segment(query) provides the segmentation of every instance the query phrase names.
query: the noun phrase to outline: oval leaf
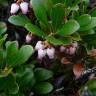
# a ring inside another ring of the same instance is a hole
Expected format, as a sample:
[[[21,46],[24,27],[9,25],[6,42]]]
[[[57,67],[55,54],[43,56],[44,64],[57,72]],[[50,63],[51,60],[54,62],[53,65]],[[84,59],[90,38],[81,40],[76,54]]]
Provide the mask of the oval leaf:
[[[45,9],[46,9],[43,5],[43,1],[41,0],[31,0],[33,9],[35,14],[37,18],[38,19],[44,23],[46,25],[48,25],[48,23],[46,11]]]
[[[88,25],[80,27],[80,31],[86,31],[91,29],[95,27],[96,27],[96,17],[92,17],[91,21]]]
[[[35,85],[34,89],[37,94],[46,94],[50,93],[53,89],[53,88],[52,84],[51,84],[47,82],[41,82],[43,83],[38,83],[40,84]]]
[[[25,25],[25,28],[30,32],[37,35],[37,36],[44,37],[46,36],[46,34],[36,26],[30,23],[29,23]]]
[[[35,71],[35,76],[38,82],[39,81],[43,81],[51,78],[52,76],[53,78],[53,72],[43,68],[37,68]],[[46,74],[47,74],[47,75],[46,76]]]
[[[19,26],[23,26],[28,23],[30,23],[30,21],[26,16],[26,15],[19,14],[21,15],[10,16],[8,20],[9,22],[15,25]]]
[[[58,34],[62,36],[67,36],[72,34],[77,31],[80,27],[79,23],[77,21],[73,20],[69,20],[66,24],[64,24],[62,28],[58,30]]]
[[[19,65],[20,65],[26,62],[32,54],[34,52],[33,47],[29,45],[24,45],[26,46],[22,46],[15,56],[11,57],[9,64],[8,62],[9,67],[11,67],[14,66],[12,67]]]
[[[89,24],[91,21],[91,16],[87,14],[85,14],[81,16],[76,20],[79,22],[80,26],[84,26]]]

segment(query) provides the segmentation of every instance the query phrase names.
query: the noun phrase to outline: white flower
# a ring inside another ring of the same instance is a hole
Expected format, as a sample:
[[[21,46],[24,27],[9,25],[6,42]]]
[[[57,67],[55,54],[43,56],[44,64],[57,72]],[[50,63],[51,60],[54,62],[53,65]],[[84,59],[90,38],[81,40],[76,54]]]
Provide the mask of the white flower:
[[[44,49],[44,44],[43,46],[42,41],[38,41],[35,47],[35,50]]]
[[[74,48],[78,47],[78,43],[76,42],[75,41],[72,45],[74,46],[72,47],[76,47]]]
[[[41,59],[46,56],[46,48],[45,50],[41,49],[39,49],[38,52],[38,59],[39,59],[43,60]]]
[[[28,10],[28,3],[26,2],[22,2],[20,5],[21,10],[23,14],[27,14]]]
[[[26,37],[26,43],[30,43],[32,39],[32,37],[29,33]]]
[[[71,55],[75,54],[76,50],[76,48],[74,47],[70,47],[69,50],[69,54]]]
[[[66,49],[66,47],[62,46],[60,46],[60,52],[64,52]]]
[[[55,50],[52,46],[51,48],[47,48],[47,54],[50,59],[53,59],[55,55]]]
[[[11,6],[10,14],[11,13],[12,14],[16,14],[14,13],[18,12],[19,8],[19,5],[15,3],[14,2]]]

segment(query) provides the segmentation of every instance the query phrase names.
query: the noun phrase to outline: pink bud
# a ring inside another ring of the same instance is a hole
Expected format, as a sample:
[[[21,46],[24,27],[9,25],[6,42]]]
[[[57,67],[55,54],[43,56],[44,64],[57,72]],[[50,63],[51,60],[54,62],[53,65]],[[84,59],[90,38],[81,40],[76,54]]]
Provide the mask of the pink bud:
[[[44,44],[43,46],[42,41],[38,41],[35,47],[35,50],[44,49]]]
[[[55,50],[52,46],[51,48],[47,48],[47,54],[51,60],[52,59],[53,59],[55,55]]]
[[[42,58],[46,56],[46,50],[40,49],[38,51],[38,59],[42,60]]]
[[[64,52],[66,49],[66,47],[62,46],[60,46],[60,52]]]
[[[18,12],[19,8],[19,5],[15,3],[14,2],[11,6],[10,14],[11,13],[12,14],[16,14],[14,13]]]
[[[21,10],[23,14],[27,14],[28,10],[28,3],[26,2],[22,2],[20,5]]]
[[[26,43],[30,43],[32,39],[32,35],[30,34],[29,33],[26,37]]]
[[[76,48],[72,47],[70,47],[69,52],[70,56],[71,55],[75,54],[76,50]]]

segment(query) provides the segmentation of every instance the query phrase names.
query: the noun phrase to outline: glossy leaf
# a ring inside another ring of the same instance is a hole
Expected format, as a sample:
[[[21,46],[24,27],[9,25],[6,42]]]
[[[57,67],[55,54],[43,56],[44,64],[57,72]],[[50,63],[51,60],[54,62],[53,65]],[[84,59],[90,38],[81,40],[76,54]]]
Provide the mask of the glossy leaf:
[[[88,25],[80,27],[80,31],[86,31],[91,29],[95,27],[96,27],[96,17],[92,17],[91,21]]]
[[[9,67],[14,66],[12,67],[19,65],[20,65],[26,62],[33,53],[34,51],[33,52],[33,47],[32,47],[29,45],[24,45],[26,46],[22,46],[18,52],[17,53],[17,54],[12,57],[11,58],[9,63],[8,64]]]
[[[49,83],[45,82],[41,82],[43,83],[36,84],[34,88],[35,92],[38,94],[46,94],[50,93],[53,89],[53,86]]]
[[[64,24],[62,28],[57,31],[58,34],[62,36],[67,36],[72,34],[76,32],[76,30],[77,32],[80,27],[79,23],[77,21],[73,20],[69,20],[66,24]]]
[[[8,77],[0,78],[0,83],[1,87],[0,85],[0,91],[4,90],[2,91],[7,91],[11,94],[15,94],[18,93],[19,89],[19,88],[16,82],[14,77],[10,74],[11,75],[6,76]]]
[[[42,81],[50,79],[52,76],[53,78],[53,72],[49,70],[42,68],[38,68],[36,69],[35,70],[35,76],[37,81]],[[46,76],[46,74],[47,74],[47,75]]]
[[[25,26],[25,24],[30,23],[30,21],[26,16],[26,15],[19,14],[21,15],[17,15],[13,16],[15,15],[9,17],[8,21],[13,24],[19,26]]]
[[[89,24],[91,21],[91,16],[87,14],[83,14],[85,15],[80,15],[82,16],[78,17],[77,21],[79,22],[80,26],[84,26]]]
[[[62,24],[64,17],[64,8],[61,6],[56,6],[52,8],[51,13],[52,24],[55,31],[61,26],[62,26]]]
[[[41,0],[31,0],[33,9],[36,16],[38,20],[42,21],[44,24],[48,26],[48,23],[46,11],[44,5],[42,3],[44,2]]]
[[[51,44],[56,45],[67,45],[71,43],[71,38],[63,38],[65,39],[58,38],[58,39],[53,36],[48,36],[46,37],[47,41],[49,41]]]
[[[25,28],[30,32],[37,35],[38,36],[42,37],[46,36],[46,34],[36,26],[30,23],[29,23],[25,25]]]

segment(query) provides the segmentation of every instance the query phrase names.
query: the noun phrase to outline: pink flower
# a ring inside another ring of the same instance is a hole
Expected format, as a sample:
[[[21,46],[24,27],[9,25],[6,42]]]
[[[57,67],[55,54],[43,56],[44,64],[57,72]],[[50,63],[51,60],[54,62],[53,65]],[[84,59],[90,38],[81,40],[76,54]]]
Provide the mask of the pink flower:
[[[11,13],[12,14],[16,14],[14,13],[18,12],[19,8],[19,5],[15,3],[14,2],[11,6],[10,14]]]
[[[20,5],[21,10],[23,14],[27,14],[28,10],[28,3],[26,2],[22,2]]]
[[[38,59],[42,60],[42,58],[46,56],[46,50],[40,49],[38,51]]]
[[[30,43],[32,39],[32,35],[28,34],[26,37],[26,43]]]
[[[47,54],[50,59],[53,59],[55,56],[55,50],[52,46],[51,48],[47,48]]]
[[[60,52],[64,52],[66,49],[66,47],[62,46],[60,46]]]
[[[43,46],[42,41],[38,41],[35,47],[35,50],[44,49],[44,44]]]
[[[75,54],[76,50],[76,48],[74,47],[70,47],[69,50],[69,54],[71,55]]]

